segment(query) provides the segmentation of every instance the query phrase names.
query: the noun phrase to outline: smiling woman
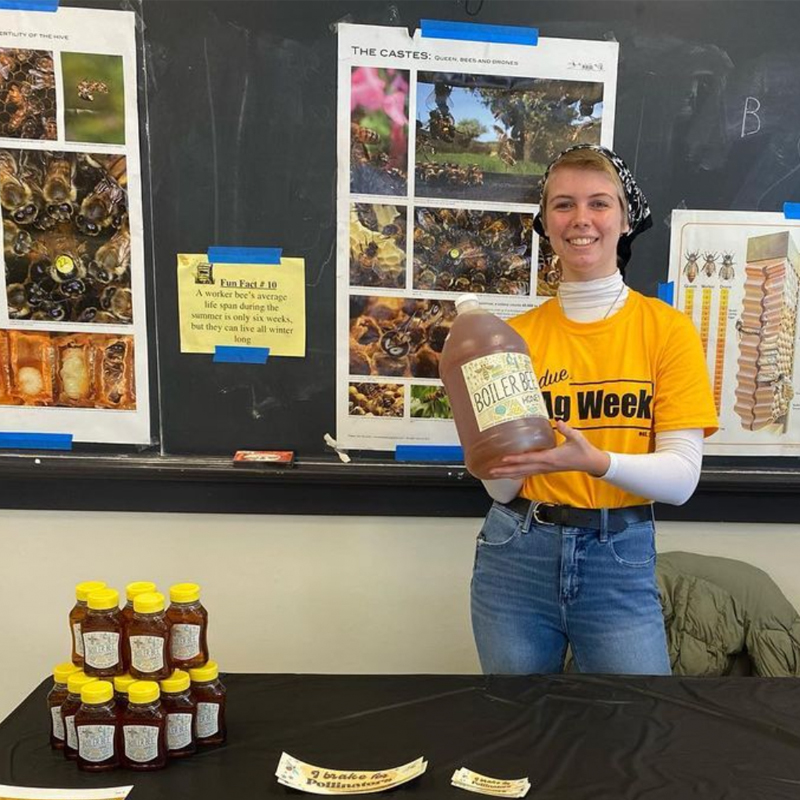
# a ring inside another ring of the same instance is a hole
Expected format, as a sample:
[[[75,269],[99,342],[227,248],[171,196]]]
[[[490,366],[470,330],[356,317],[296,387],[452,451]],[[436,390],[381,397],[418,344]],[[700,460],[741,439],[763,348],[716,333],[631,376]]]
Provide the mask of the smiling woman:
[[[623,280],[633,238],[651,225],[648,203],[622,160],[608,149],[584,144],[566,151],[551,164],[543,179],[542,204],[533,226],[554,251],[562,274],[557,297],[509,322],[527,342],[537,373],[545,377],[541,392],[557,433],[558,447],[505,457],[485,485],[495,501],[479,536],[472,585],[473,627],[483,670],[489,673],[560,672],[568,643],[578,670],[592,672],[670,674],[661,607],[655,581],[655,552],[652,501],[681,504],[694,492],[700,472],[703,436],[716,431],[717,419],[701,344],[690,319],[660,301],[628,289]]]

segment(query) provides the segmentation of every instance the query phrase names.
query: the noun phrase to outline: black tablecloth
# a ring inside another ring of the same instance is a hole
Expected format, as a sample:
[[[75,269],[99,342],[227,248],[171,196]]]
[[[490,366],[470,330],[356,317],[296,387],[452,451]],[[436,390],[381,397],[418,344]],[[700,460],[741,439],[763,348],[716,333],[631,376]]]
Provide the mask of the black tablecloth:
[[[223,676],[228,690],[229,743],[149,774],[119,771],[96,775],[85,774],[49,747],[45,697],[51,682],[46,680],[0,726],[0,783],[53,787],[94,787],[135,784],[131,800],[235,800],[267,796],[297,799],[301,795],[276,783],[274,774],[281,750],[319,766],[340,769],[385,769],[425,756],[430,763],[426,775],[391,792],[396,798],[469,800],[472,796],[450,786],[452,771],[461,766],[495,777],[531,779],[529,800],[633,798],[652,800],[800,798],[800,684],[795,679],[562,676],[511,678],[468,676],[313,676],[240,674]]]

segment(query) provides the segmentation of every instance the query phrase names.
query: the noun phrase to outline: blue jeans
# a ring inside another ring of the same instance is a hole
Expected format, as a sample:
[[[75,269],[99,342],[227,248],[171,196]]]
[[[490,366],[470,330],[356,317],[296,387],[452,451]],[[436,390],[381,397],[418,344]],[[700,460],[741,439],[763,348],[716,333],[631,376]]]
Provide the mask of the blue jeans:
[[[471,590],[472,625],[482,668],[485,674],[561,673],[568,643],[572,649],[575,665],[579,672],[671,675],[662,611],[655,576],[654,526],[652,520],[631,524],[618,534],[596,529],[536,524],[501,505],[494,503],[478,536]]]

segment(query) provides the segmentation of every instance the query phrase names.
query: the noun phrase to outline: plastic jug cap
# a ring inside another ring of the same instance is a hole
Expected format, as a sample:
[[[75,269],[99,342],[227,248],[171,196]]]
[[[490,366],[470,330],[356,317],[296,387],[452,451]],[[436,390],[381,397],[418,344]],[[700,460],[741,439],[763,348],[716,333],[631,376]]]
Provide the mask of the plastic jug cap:
[[[458,313],[462,313],[466,311],[473,310],[480,307],[477,295],[473,293],[466,293],[459,296],[455,301],[455,308]]]

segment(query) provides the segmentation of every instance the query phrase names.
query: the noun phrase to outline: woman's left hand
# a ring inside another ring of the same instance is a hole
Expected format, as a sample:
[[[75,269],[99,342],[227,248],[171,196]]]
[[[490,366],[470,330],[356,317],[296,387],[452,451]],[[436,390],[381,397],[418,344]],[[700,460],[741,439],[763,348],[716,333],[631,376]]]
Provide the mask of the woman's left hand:
[[[580,433],[562,421],[556,421],[556,429],[566,439],[563,443],[551,449],[504,456],[501,465],[491,470],[491,478],[510,478],[523,479],[528,476],[555,472],[582,471],[596,477],[604,475],[608,470],[610,463],[608,454],[594,446]]]

